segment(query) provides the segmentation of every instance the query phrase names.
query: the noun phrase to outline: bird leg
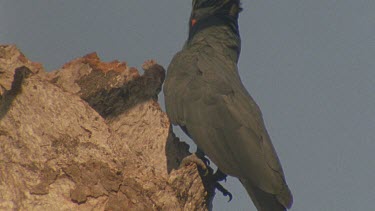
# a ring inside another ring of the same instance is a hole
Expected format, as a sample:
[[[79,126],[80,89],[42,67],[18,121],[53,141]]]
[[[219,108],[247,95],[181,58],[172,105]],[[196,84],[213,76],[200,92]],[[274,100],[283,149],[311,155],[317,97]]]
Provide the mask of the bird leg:
[[[197,146],[197,149],[195,153],[198,158],[200,158],[208,167],[210,164],[210,163],[209,159],[205,157],[205,153],[199,148]],[[190,138],[192,139],[192,138],[189,132],[188,131],[186,126],[180,126],[180,127],[185,134]]]
[[[204,152],[199,148],[198,147],[195,154],[197,155],[198,159],[199,157],[208,167],[210,164],[210,160],[207,158],[206,157]]]

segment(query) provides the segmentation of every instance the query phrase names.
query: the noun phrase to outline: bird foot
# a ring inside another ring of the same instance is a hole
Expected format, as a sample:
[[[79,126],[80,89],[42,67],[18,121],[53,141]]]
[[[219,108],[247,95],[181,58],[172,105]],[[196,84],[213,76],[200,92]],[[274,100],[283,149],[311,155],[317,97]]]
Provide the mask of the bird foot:
[[[224,196],[228,196],[229,198],[228,202],[230,202],[231,201],[233,197],[232,194],[219,183],[220,181],[224,181],[226,182],[227,175],[218,169],[217,170],[212,176],[212,180],[215,181],[215,185],[214,185],[217,190],[221,192]]]
[[[213,173],[213,169],[207,164],[209,164],[209,160],[203,156],[203,158],[200,153],[194,153],[184,158],[183,159],[180,164],[179,168],[181,168],[188,165],[192,163],[195,163],[199,168],[199,169],[203,171],[203,176],[210,180],[212,183],[213,181],[214,188],[221,192],[224,196],[228,196],[229,198],[228,202],[230,202],[231,201],[233,197],[231,193],[218,182],[221,181],[226,181],[226,179],[227,175],[222,172],[218,169],[215,173]]]

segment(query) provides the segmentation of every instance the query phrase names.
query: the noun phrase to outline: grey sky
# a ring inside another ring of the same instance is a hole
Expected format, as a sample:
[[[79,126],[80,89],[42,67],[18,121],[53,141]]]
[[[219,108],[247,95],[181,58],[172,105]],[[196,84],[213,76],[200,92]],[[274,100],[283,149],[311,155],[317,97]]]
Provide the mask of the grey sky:
[[[259,0],[243,0],[244,10],[240,17],[240,28],[242,40],[242,52],[239,64],[239,69],[243,82],[262,109],[267,126],[283,166],[288,183],[294,195],[295,202],[291,210],[317,211],[344,210],[372,210],[375,197],[375,155],[375,97],[374,93],[375,67],[375,0],[289,0],[281,1]],[[0,43],[15,43],[31,60],[43,63],[47,70],[56,69],[71,59],[96,51],[106,61],[117,59],[127,61],[130,66],[140,66],[145,59],[153,58],[166,67],[174,54],[181,48],[187,36],[187,20],[189,16],[191,0],[176,1],[166,0],[151,1],[141,0],[132,1],[114,0],[107,1],[89,0],[62,1],[52,0],[0,0]],[[248,210],[251,203],[240,183],[231,178],[225,185],[234,195],[233,201],[229,203],[218,193],[214,203],[214,210]]]

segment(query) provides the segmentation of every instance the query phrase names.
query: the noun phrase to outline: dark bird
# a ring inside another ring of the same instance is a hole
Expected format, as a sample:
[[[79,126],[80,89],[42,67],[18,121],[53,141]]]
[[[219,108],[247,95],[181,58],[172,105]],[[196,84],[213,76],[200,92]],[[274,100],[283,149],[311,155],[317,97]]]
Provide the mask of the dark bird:
[[[260,109],[242,84],[237,68],[241,42],[239,32],[238,17],[241,10],[240,0],[193,0],[191,17],[189,23],[189,36],[182,50],[175,55],[168,68],[164,89],[167,113],[173,125],[179,125],[206,155],[217,165],[221,172],[238,178],[246,189],[257,209],[263,211],[274,211],[285,210],[292,206],[292,195],[286,183],[284,174],[281,165],[266,129]]]

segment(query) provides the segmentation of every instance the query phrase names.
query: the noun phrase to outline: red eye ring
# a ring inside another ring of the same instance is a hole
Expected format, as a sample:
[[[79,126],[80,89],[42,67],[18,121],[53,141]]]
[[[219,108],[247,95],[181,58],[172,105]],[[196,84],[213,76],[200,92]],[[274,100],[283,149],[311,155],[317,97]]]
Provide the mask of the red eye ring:
[[[192,19],[191,22],[191,26],[194,26],[197,22],[197,20],[196,19]]]

